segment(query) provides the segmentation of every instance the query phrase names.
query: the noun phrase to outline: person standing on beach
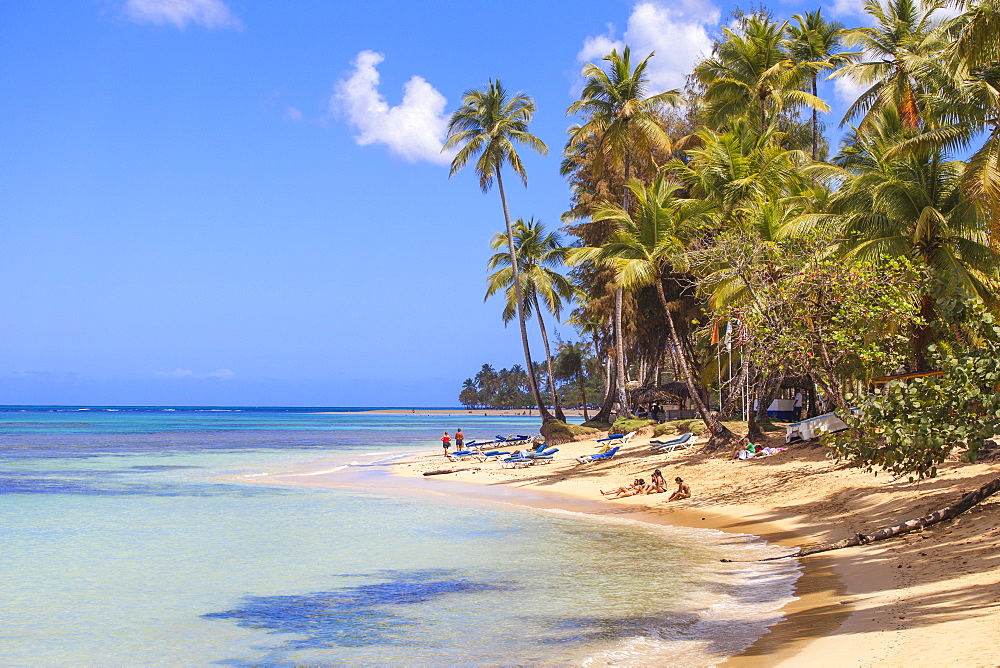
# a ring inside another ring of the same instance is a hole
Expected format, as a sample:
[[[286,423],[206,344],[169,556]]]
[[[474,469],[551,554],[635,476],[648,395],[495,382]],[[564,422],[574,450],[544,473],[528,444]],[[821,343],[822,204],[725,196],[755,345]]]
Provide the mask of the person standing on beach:
[[[796,422],[801,421],[802,419],[803,396],[800,390],[796,390],[793,401],[793,406],[795,417]]]
[[[445,431],[441,439],[443,445],[444,455],[447,456],[450,445],[450,437],[447,431]]]
[[[464,435],[460,427],[456,432],[454,437],[455,441],[455,450],[459,451],[463,450],[464,446]]]

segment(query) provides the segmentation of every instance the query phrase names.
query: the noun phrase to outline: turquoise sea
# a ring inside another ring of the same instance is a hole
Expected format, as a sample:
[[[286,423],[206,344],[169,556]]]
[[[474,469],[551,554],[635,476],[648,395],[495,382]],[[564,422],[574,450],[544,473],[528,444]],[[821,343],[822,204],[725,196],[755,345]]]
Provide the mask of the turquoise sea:
[[[776,550],[757,539],[705,530],[648,525],[630,520],[400,488],[394,493],[385,464],[408,452],[438,450],[440,431],[463,427],[468,439],[536,431],[538,419],[462,416],[460,424],[449,418],[325,411],[350,409],[64,407],[0,406],[0,608],[5,612],[0,634],[0,665],[170,665],[707,665],[743,650],[779,619],[800,571],[795,563],[721,563],[719,559],[764,557]],[[269,475],[317,467],[344,472],[345,486],[332,490],[267,484]]]

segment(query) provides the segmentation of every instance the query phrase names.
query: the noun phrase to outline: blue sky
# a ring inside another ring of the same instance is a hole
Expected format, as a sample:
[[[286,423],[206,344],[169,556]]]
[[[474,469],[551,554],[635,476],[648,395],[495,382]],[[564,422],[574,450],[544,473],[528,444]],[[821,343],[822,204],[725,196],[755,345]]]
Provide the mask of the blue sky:
[[[464,92],[494,77],[535,97],[538,110],[532,129],[552,150],[547,158],[525,154],[530,187],[510,186],[512,216],[536,216],[555,229],[568,202],[568,189],[557,173],[569,106],[578,90],[580,65],[627,41],[638,54],[656,50],[651,73],[662,88],[677,85],[733,7],[704,0],[460,3],[174,0],[82,0],[56,3],[18,1],[0,4],[0,280],[0,404],[456,405],[461,381],[487,362],[499,368],[523,361],[517,329],[502,327],[499,301],[483,302],[488,240],[504,224],[497,194],[482,195],[471,171],[447,179],[447,157],[438,153],[445,120]],[[825,10],[851,26],[859,22],[856,4],[843,0]],[[781,18],[819,5],[785,1],[771,8]],[[851,92],[827,87],[836,111]]]

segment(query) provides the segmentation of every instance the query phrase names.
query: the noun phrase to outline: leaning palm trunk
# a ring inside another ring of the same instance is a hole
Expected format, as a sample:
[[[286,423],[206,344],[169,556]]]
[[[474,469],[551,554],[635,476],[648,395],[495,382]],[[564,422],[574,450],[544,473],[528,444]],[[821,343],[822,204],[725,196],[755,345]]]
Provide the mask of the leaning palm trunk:
[[[500,194],[504,216],[515,291],[515,303],[525,357],[529,386],[535,402],[538,407],[540,416],[543,421],[553,418],[541,398],[532,362],[526,325],[522,305],[522,294],[513,233],[500,170],[497,169],[496,174],[498,189]]]
[[[673,315],[669,308],[662,282],[662,276],[656,276],[655,281],[658,295],[667,317],[671,339],[677,353],[675,357],[688,390],[690,397],[702,419],[710,431],[711,436],[710,443],[714,443],[728,439],[733,435],[708,408],[698,388],[695,384],[693,374],[674,322]]]
[[[566,420],[558,395],[555,384],[555,376],[553,369],[552,358],[548,338],[536,292],[532,291],[532,298],[535,311],[537,316],[546,357],[549,386],[552,398],[554,409],[556,419],[565,422]]]

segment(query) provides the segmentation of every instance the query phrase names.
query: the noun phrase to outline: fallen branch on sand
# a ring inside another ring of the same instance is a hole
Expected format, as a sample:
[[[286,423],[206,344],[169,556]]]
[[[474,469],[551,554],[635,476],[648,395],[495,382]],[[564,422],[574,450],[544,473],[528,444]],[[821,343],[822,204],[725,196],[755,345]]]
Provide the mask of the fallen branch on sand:
[[[480,470],[480,467],[464,467],[466,468],[448,469],[427,471],[422,474],[424,476],[430,476],[461,472],[462,471],[476,471]]]
[[[803,556],[850,547],[869,544],[913,531],[953,518],[967,511],[987,498],[1000,491],[1000,477],[985,484],[978,489],[967,493],[956,503],[917,519],[912,519],[897,525],[887,527],[868,535],[858,533],[848,539],[799,551],[791,554],[762,559],[759,561],[766,561]],[[732,560],[722,559],[726,563]]]

